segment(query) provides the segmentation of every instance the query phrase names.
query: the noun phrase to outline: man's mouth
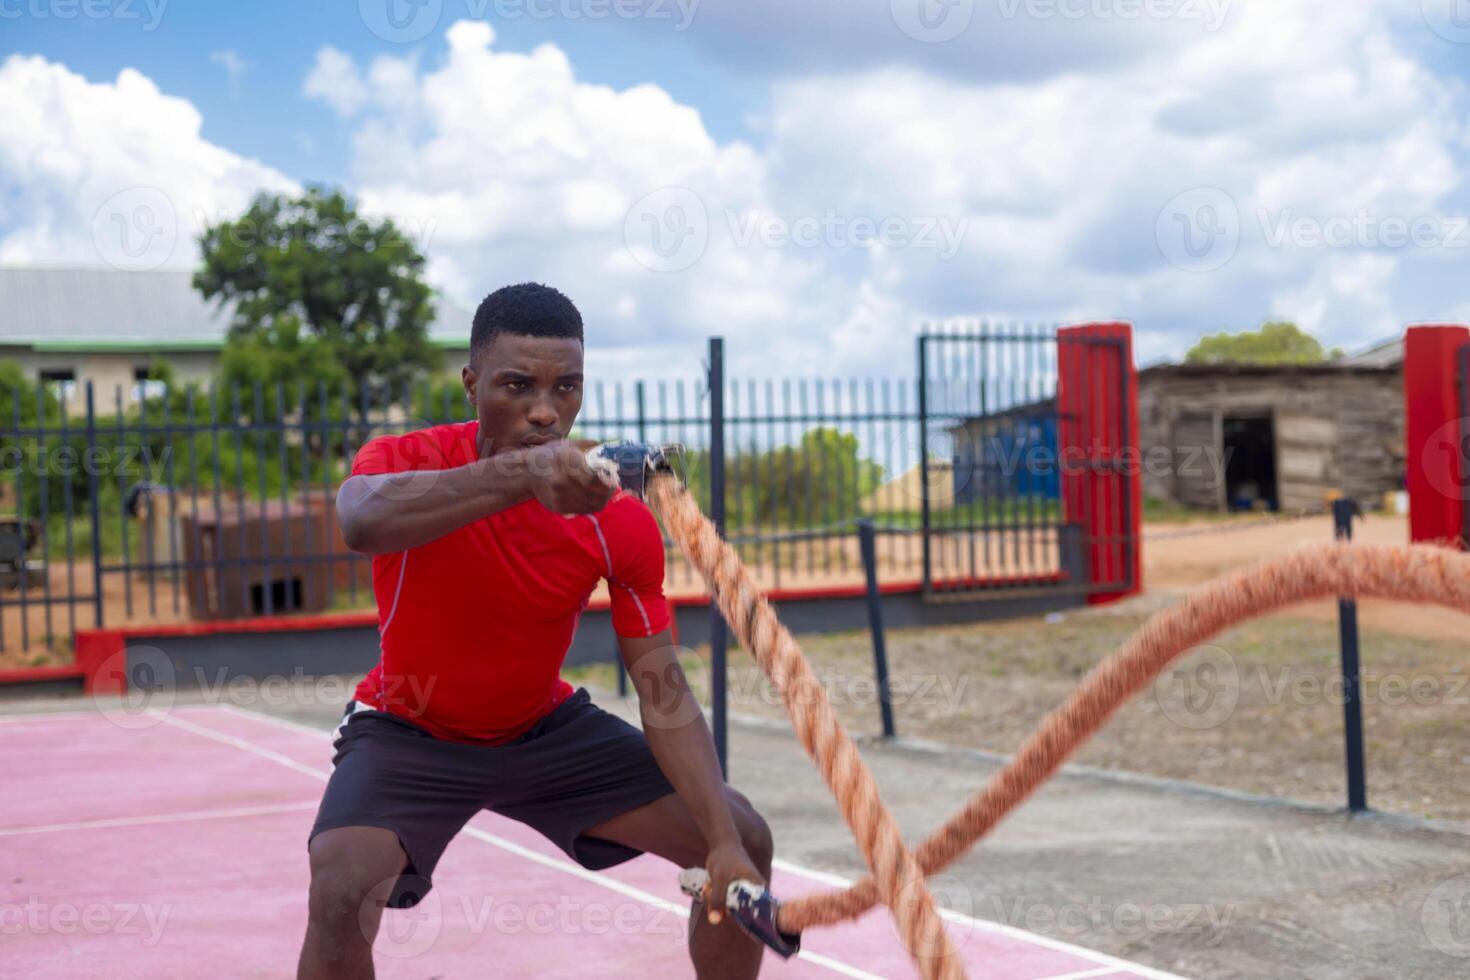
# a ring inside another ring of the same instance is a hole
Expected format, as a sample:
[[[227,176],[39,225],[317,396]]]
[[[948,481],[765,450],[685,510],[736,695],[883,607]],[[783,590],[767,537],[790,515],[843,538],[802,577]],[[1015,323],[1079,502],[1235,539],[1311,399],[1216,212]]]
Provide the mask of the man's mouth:
[[[554,434],[535,434],[524,437],[521,441],[522,446],[532,446],[543,445],[557,440],[559,437]]]

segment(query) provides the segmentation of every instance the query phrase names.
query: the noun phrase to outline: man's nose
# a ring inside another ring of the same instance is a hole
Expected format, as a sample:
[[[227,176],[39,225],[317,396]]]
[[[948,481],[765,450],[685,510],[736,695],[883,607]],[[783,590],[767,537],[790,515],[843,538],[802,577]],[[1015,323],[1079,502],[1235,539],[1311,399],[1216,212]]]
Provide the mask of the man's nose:
[[[559,417],[555,406],[549,397],[543,397],[535,400],[528,414],[528,422],[540,427],[549,427],[555,425]]]

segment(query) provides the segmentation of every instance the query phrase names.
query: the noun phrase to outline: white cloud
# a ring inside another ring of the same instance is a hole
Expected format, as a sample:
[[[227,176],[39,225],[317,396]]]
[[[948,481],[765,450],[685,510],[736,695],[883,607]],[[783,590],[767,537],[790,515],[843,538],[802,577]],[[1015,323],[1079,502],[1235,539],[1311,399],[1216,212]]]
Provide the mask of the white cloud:
[[[236,51],[225,49],[211,52],[209,56],[210,62],[219,65],[226,71],[231,99],[238,99],[243,78],[249,67],[249,63]]]
[[[321,100],[327,104],[340,116],[351,117],[364,105],[368,98],[367,87],[350,56],[329,45],[318,50],[315,61],[304,82],[302,91],[304,96]]]
[[[699,112],[654,83],[619,89],[583,82],[563,50],[546,43],[526,53],[498,50],[492,26],[466,20],[447,29],[442,47],[360,63],[330,46],[318,51],[301,91],[331,108],[349,126],[351,186],[365,210],[423,229],[432,280],[468,306],[501,283],[534,278],[561,286],[578,302],[611,364],[693,365],[708,334],[728,336],[734,371],[892,371],[919,322],[965,316],[1044,321],[1123,317],[1138,324],[1141,360],[1179,353],[1199,332],[1250,327],[1267,317],[1293,316],[1335,345],[1379,338],[1401,319],[1435,319],[1455,307],[1459,258],[1470,248],[1310,244],[1279,235],[1296,220],[1323,225],[1355,214],[1411,220],[1470,208],[1460,177],[1470,145],[1465,89],[1417,61],[1412,33],[1425,28],[1386,0],[1225,3],[1218,31],[1197,23],[1040,17],[1023,0],[976,7],[976,20],[953,46],[919,44],[896,30],[887,0],[863,0],[848,11],[758,1],[701,9],[689,38],[718,48],[720,27],[746,40],[790,22],[804,38],[829,25],[829,39],[879,56],[767,65],[768,107],[753,122],[760,144],[714,139]],[[131,160],[111,145],[110,128],[180,134],[182,150],[147,150],[144,172],[209,174],[196,182],[225,197],[284,177],[198,140],[198,113],[132,71],[96,87],[43,62],[12,59],[0,73],[0,95],[21,109],[0,119],[0,155],[20,152],[37,194],[1,196],[0,256],[51,256],[83,219],[58,205],[105,154],[124,172]],[[1194,187],[1220,188],[1238,219],[1239,244],[1203,272],[1174,266],[1166,256],[1164,204]],[[99,134],[48,139],[19,78],[42,74],[81,124],[93,112],[107,119]],[[909,236],[877,245],[853,240],[893,221]],[[960,62],[1009,44],[1013,51],[972,71]],[[952,238],[953,256],[931,236],[937,226]]]
[[[94,83],[42,57],[16,55],[0,64],[0,175],[0,263],[70,263],[94,265],[106,261],[127,269],[193,265],[198,256],[194,240],[204,223],[243,211],[252,195],[261,189],[294,190],[295,183],[276,170],[211,143],[201,136],[201,115],[189,101],[163,94],[151,80],[133,69],[123,69],[113,82]]]

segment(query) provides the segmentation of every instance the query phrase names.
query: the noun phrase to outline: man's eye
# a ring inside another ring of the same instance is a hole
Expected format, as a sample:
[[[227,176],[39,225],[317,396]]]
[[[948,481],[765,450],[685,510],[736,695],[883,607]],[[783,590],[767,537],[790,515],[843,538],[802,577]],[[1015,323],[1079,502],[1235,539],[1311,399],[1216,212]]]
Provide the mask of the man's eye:
[[[564,392],[570,393],[578,390],[578,384],[571,382],[560,384],[558,387]]]
[[[519,391],[525,390],[529,386],[526,382],[520,381],[510,381],[506,386],[512,390]]]

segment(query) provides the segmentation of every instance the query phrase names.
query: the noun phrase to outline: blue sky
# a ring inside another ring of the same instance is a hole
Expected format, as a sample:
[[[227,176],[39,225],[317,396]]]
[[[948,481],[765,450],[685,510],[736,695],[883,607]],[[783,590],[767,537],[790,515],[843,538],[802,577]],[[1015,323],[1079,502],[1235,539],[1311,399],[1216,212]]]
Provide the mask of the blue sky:
[[[1136,323],[1142,361],[1178,356],[1199,334],[1285,317],[1350,350],[1395,333],[1407,322],[1470,319],[1461,287],[1470,253],[1470,201],[1462,176],[1470,162],[1470,4],[1460,0],[899,0],[377,0],[236,5],[165,0],[0,0],[0,104],[17,108],[0,118],[0,262],[189,266],[199,225],[243,208],[253,193],[325,182],[347,188],[369,214],[392,216],[420,239],[435,284],[467,306],[503,282],[531,278],[557,283],[579,302],[608,365],[692,359],[708,334],[725,334],[737,369],[787,365],[790,373],[887,372],[921,324],[967,319],[1062,322],[1118,317]],[[120,254],[109,230],[163,214],[172,224],[143,256]]]

